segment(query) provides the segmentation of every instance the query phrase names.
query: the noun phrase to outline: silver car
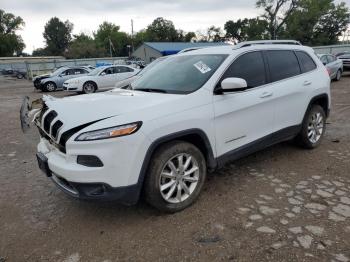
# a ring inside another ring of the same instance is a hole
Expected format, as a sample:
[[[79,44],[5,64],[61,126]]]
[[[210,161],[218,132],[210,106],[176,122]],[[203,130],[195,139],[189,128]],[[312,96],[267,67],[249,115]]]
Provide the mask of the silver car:
[[[50,92],[55,91],[58,89],[63,89],[63,83],[68,80],[74,78],[85,75],[91,72],[91,68],[90,68],[86,66],[80,66],[76,67],[62,67],[58,69],[52,73],[48,75],[44,75],[33,78],[33,81],[35,88],[45,92]]]
[[[343,71],[344,71],[343,66],[343,61],[339,59],[335,56],[330,54],[318,54],[318,56],[327,69],[328,72],[331,79],[334,80],[338,81],[341,79]]]

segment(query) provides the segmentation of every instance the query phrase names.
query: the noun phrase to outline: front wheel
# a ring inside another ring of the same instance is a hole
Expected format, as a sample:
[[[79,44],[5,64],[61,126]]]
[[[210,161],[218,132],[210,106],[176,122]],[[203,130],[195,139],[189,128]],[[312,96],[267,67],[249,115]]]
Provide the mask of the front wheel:
[[[144,190],[147,202],[159,210],[171,213],[180,211],[188,207],[195,202],[200,193],[206,178],[206,162],[204,157],[200,150],[192,144],[180,141],[174,141],[160,147],[155,153],[151,161],[145,183],[145,187]]]
[[[83,93],[88,94],[94,93],[95,92],[97,88],[95,84],[92,82],[86,82],[83,86]]]
[[[313,105],[306,115],[302,124],[302,129],[296,139],[299,144],[304,148],[311,149],[315,148],[319,146],[323,138],[325,132],[326,126],[326,116],[324,110],[321,106],[317,105]]]
[[[51,82],[47,82],[44,86],[44,91],[48,92],[52,92],[56,90],[56,88],[57,88],[55,83]]]
[[[339,69],[337,72],[335,80],[337,81],[341,81],[340,80],[342,76],[342,71]]]

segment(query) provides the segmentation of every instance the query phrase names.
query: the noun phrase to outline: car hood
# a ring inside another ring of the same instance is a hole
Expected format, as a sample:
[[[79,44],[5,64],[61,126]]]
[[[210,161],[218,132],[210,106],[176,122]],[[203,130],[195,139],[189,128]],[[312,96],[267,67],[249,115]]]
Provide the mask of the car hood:
[[[44,101],[50,111],[55,110],[57,114],[57,119],[61,120],[64,124],[64,129],[68,129],[105,119],[133,112],[143,112],[143,110],[166,104],[177,99],[181,99],[182,95],[165,94],[116,89],[111,91],[107,92],[61,98],[45,97]]]
[[[32,81],[39,80],[51,77],[51,74],[44,74],[36,76],[32,79],[34,80]]]

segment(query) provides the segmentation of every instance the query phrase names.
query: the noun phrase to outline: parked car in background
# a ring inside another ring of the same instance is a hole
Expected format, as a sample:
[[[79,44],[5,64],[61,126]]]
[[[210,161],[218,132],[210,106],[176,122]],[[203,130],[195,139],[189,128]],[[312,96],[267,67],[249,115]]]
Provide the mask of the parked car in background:
[[[27,74],[25,70],[17,69],[3,69],[1,72],[2,75],[14,77],[20,79],[26,78]]]
[[[343,63],[344,72],[345,71],[350,71],[350,52],[347,52],[343,54],[339,56],[338,55],[338,59],[342,61]]]
[[[76,198],[115,200],[128,204],[135,204],[142,193],[148,203],[161,210],[169,212],[177,212],[193,204],[200,194],[206,180],[207,170],[214,170],[226,163],[283,141],[294,139],[304,148],[313,149],[320,145],[324,136],[331,103],[329,75],[312,49],[290,41],[256,41],[231,46],[207,48],[172,56],[145,73],[133,84],[133,90],[116,90],[87,96],[58,98],[48,96],[43,98],[32,113],[24,111],[29,107],[24,100],[21,116],[33,115],[41,136],[37,156],[39,167],[64,192]],[[25,117],[23,123],[31,122]]]
[[[326,67],[331,79],[334,80],[338,81],[341,79],[343,71],[343,61],[339,59],[335,56],[330,54],[318,54],[318,58],[319,57],[321,61],[325,66]]]
[[[152,62],[143,69],[141,70],[135,75],[124,80],[120,81],[117,82],[115,86],[116,88],[127,89],[131,89],[131,88],[130,84],[134,81],[141,77],[141,76],[149,70],[153,68],[155,65],[169,57],[170,56],[165,56],[157,59]]]
[[[55,71],[51,74],[38,76],[38,77],[33,78],[33,81],[35,88],[45,92],[50,92],[58,90],[63,88],[63,84],[66,80],[79,77],[80,76],[88,74],[92,70],[87,67],[83,67],[79,66],[77,67],[61,67]]]
[[[97,90],[101,90],[114,88],[116,83],[123,80],[133,76],[137,74],[141,69],[136,69],[130,66],[120,65],[115,65],[113,66],[102,66],[97,68],[89,73],[88,75],[66,81],[63,85],[64,90],[68,91],[81,92],[87,94],[96,92]]]
[[[350,51],[344,51],[339,53],[338,53],[334,56],[339,57],[345,55],[350,55]]]

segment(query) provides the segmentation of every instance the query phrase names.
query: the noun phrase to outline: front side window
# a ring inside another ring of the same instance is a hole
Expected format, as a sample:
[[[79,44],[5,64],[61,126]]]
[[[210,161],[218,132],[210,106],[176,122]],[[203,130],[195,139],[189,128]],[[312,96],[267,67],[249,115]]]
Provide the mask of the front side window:
[[[298,75],[301,73],[300,67],[296,56],[293,51],[285,50],[273,50],[269,51],[266,51],[270,71],[271,79],[272,82],[278,81]]]
[[[216,55],[207,54],[203,55],[185,55],[170,57],[155,65],[143,74],[139,79],[132,83],[132,89],[137,90],[151,92],[158,92],[178,94],[187,94],[195,91],[202,87],[206,83],[219,67],[228,55],[214,54]]]
[[[262,54],[261,52],[249,52],[251,53],[244,54],[237,58],[231,65],[224,74],[220,82],[227,78],[241,78],[247,81],[248,88],[252,88],[257,87],[263,85],[267,83],[266,79],[265,66]]]
[[[296,51],[296,54],[298,58],[301,65],[301,66],[303,73],[306,73],[311,71],[315,69],[316,69],[317,66],[316,65],[312,58],[306,53],[302,51]]]

